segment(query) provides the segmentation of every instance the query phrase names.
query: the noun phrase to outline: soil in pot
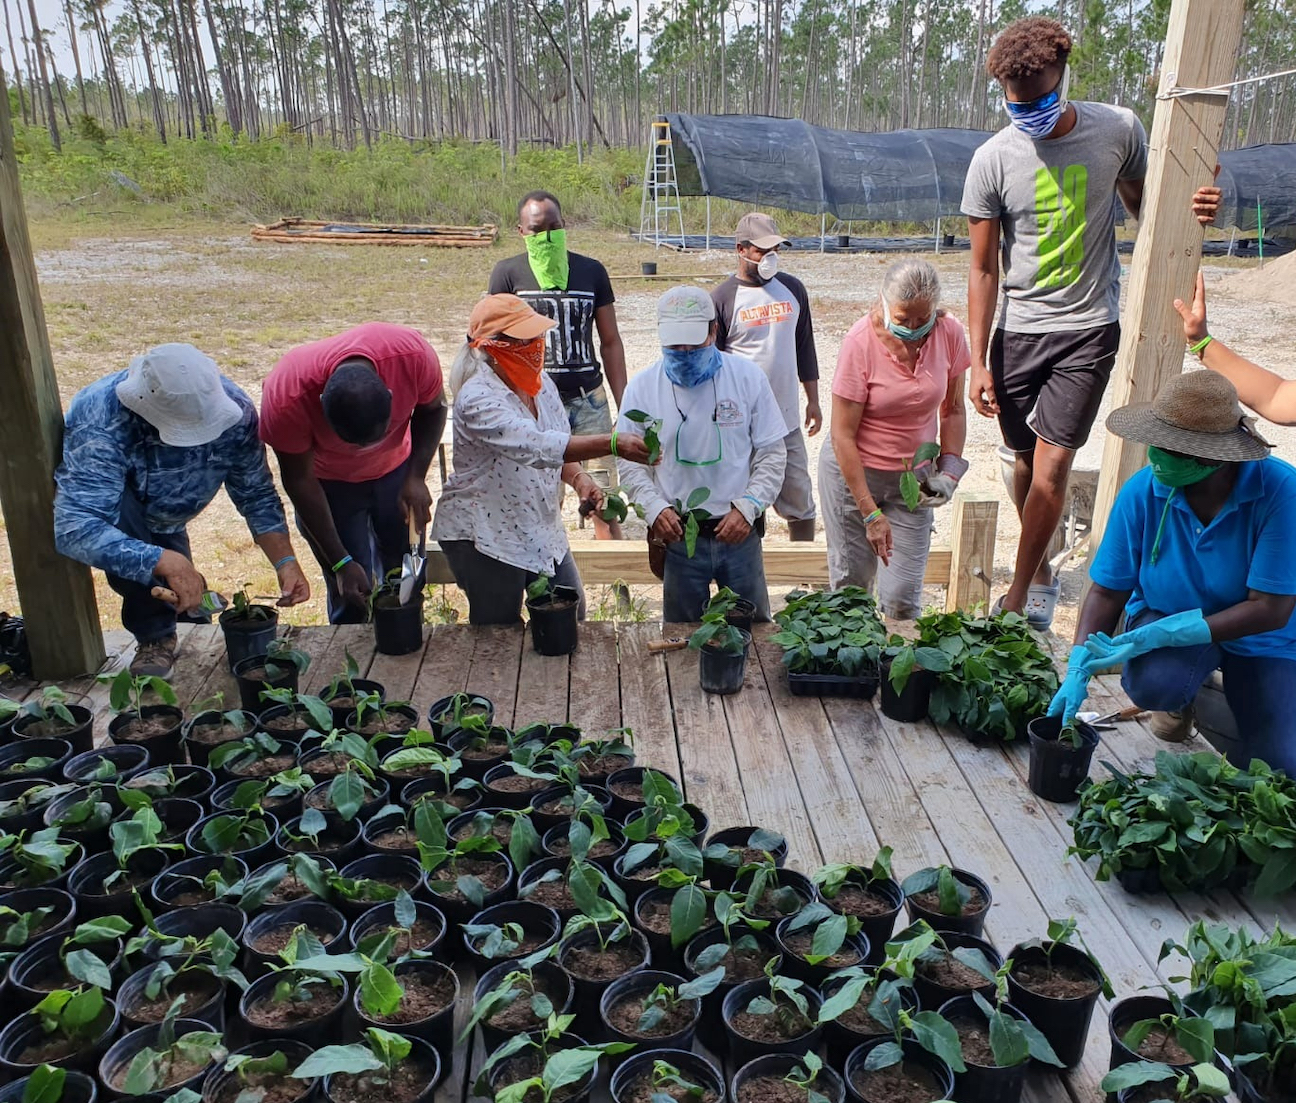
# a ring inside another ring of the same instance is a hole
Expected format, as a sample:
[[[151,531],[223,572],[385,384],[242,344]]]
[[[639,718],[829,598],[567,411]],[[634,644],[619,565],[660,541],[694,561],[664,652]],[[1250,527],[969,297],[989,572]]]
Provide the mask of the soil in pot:
[[[266,1072],[227,1076],[219,1081],[219,1086],[214,1089],[208,1088],[204,1095],[204,1103],[236,1103],[247,1092],[260,1103],[293,1103],[311,1092],[311,1082],[293,1078],[289,1073],[279,1074]],[[215,1081],[214,1075],[205,1082],[209,1085]],[[289,1064],[290,1070],[296,1062],[290,1058]]]
[[[133,715],[113,731],[113,738],[132,743],[146,742],[175,731],[184,718],[178,709],[168,709],[145,715]]]
[[[803,961],[813,950],[814,931],[811,927],[794,932],[780,934],[780,941],[787,950]],[[835,970],[860,964],[864,960],[851,940],[847,939],[840,949],[817,967],[830,970]]]
[[[312,729],[312,721],[308,711],[292,709],[273,715],[263,715],[261,719],[261,726],[268,734],[284,737],[299,736],[304,734]]]
[[[390,1103],[412,1103],[425,1093],[438,1075],[438,1066],[435,1061],[424,1059],[411,1052],[411,1056],[399,1064],[393,1076],[377,1084],[374,1080],[375,1074],[336,1074],[328,1078],[327,1096],[334,1103],[369,1103],[378,1098]]]
[[[988,902],[980,890],[968,885],[970,892],[969,900],[961,907],[958,918],[969,918],[985,910],[988,906]],[[933,890],[916,894],[907,898],[924,911],[941,916],[939,895],[937,891]]]
[[[917,1062],[904,1060],[899,1063],[884,1069],[869,1071],[861,1067],[853,1073],[851,1082],[854,1089],[866,1103],[928,1103],[943,1098],[944,1090],[934,1074]]]
[[[718,1103],[720,1096],[711,1085],[698,1083],[698,1078],[689,1070],[681,1070],[683,1078],[701,1089],[701,1095],[683,1087],[666,1084],[654,1087],[651,1068],[620,1089],[616,1097],[619,1103],[659,1103],[659,1097],[664,1094],[679,1103]],[[806,1103],[806,1092],[800,1091],[798,1100],[762,1096],[753,1097],[752,1103]]]
[[[509,879],[509,869],[504,863],[491,861],[484,859],[462,858],[456,862],[453,869],[448,865],[428,873],[429,886],[434,882],[446,888],[435,891],[437,896],[453,898],[468,903],[467,899],[454,883],[458,877],[469,876],[477,878],[485,888],[488,896],[504,887]]]
[[[398,927],[394,924],[377,924],[364,930],[364,935],[366,939],[374,935],[381,937],[393,931],[398,932],[392,952],[393,958],[401,958],[414,951],[425,949],[438,941],[444,930],[444,925],[430,919],[419,918],[411,928],[407,929]],[[410,980],[417,979],[411,976]]]
[[[650,897],[646,899],[641,897],[641,902],[637,903],[635,913],[641,929],[658,936],[669,937],[672,931],[671,912],[672,895],[664,898]],[[708,910],[697,933],[713,928],[717,922],[713,914]]]
[[[509,1035],[528,1032],[543,1027],[545,1020],[532,1010],[531,999],[524,993],[485,1021],[491,1028]],[[562,1003],[570,995],[561,985],[537,970],[531,972],[532,982],[532,992],[542,994],[549,998],[555,1009],[561,1010]]]
[[[106,997],[103,1010],[95,1024],[97,1034],[95,1040],[88,1044],[84,1039],[70,1038],[60,1032],[48,1035],[33,1035],[33,1041],[16,1054],[16,1064],[35,1065],[65,1061],[87,1051],[101,1050],[105,1033],[115,1028],[116,1010]]]
[[[141,1025],[161,1022],[165,1017],[172,1003],[178,998],[183,998],[179,1013],[180,1018],[189,1017],[220,994],[223,987],[221,981],[203,968],[181,970],[170,982],[166,990],[151,1000],[141,993],[141,998],[129,1004],[123,1002],[121,1008],[124,1018]]]
[[[313,896],[313,890],[294,872],[290,872],[274,886],[264,903],[267,907],[284,905]],[[326,859],[316,859],[327,873],[335,867]]]
[[[409,732],[417,722],[417,716],[412,716],[401,710],[392,708],[389,712],[377,714],[367,719],[359,729],[359,733],[367,738],[381,734],[403,735]]]
[[[499,1067],[498,1075],[492,1077],[492,1087],[497,1093],[500,1088],[540,1075],[544,1060],[530,1052],[525,1052],[520,1056],[512,1058]],[[550,1103],[563,1103],[578,1096],[588,1096],[591,1085],[591,1077],[587,1076],[576,1083],[563,1086],[554,1091],[550,1097]],[[541,1103],[543,1096],[539,1089],[532,1087],[523,1098],[523,1103]]]
[[[643,966],[643,955],[640,947],[631,942],[623,941],[616,943],[610,943],[605,950],[597,944],[571,946],[561,956],[562,967],[570,973],[582,979],[594,981],[609,981]]]
[[[728,1020],[731,1030],[752,1041],[769,1044],[778,1044],[796,1040],[810,1033],[813,1029],[813,1024],[799,1013],[793,1012],[786,1016],[773,1014],[756,1015],[744,1010],[732,1015]]]
[[[980,990],[993,983],[976,970],[947,953],[942,953],[929,960],[921,960],[916,963],[915,972],[928,982],[941,988],[953,991],[965,991]]]
[[[187,736],[188,740],[210,746],[241,739],[250,732],[250,728],[241,727],[224,718],[223,714],[214,714],[218,722],[195,723],[188,729]]]
[[[263,999],[247,1006],[244,1016],[252,1025],[268,1030],[291,1029],[327,1017],[345,996],[345,990],[327,985],[312,985],[305,988],[306,998],[299,1000],[283,1000]]]
[[[616,1030],[629,1037],[648,1040],[673,1036],[687,1030],[698,1014],[698,1005],[696,1000],[684,1000],[665,1010],[665,1014],[651,1030],[641,1032],[637,1027],[643,1012],[643,992],[630,994],[623,1000],[608,1008],[606,1015],[608,1023]]]
[[[1022,987],[1038,995],[1052,999],[1065,1000],[1082,999],[1095,993],[1101,988],[1101,982],[1079,968],[1058,961],[1051,966],[1047,961],[1027,961],[1014,964],[1011,975]]]
[[[372,1016],[373,1021],[397,1026],[426,1020],[452,1004],[457,996],[457,986],[451,975],[443,972],[432,976],[425,972],[407,972],[399,975],[397,979],[404,992],[397,1010],[388,1016]],[[396,952],[398,956],[406,952],[398,946]]]
[[[856,884],[847,883],[842,885],[836,896],[831,898],[824,897],[824,903],[837,912],[862,918],[884,915],[898,911],[895,901],[882,892]]]
[[[302,926],[323,943],[326,947],[330,941],[338,937],[337,932],[322,925],[306,922],[295,925],[287,924],[267,930],[248,942],[250,947],[257,952],[273,957],[277,956],[294,938],[297,926]]]
[[[563,826],[545,835],[544,844],[545,851],[551,856],[566,858],[570,856],[570,840],[566,827]],[[597,841],[590,848],[588,854],[590,860],[614,857],[623,845],[620,839],[616,837]]]
[[[805,1089],[785,1079],[778,1077],[761,1076],[746,1080],[737,1088],[735,1103],[807,1103],[808,1093]],[[642,1103],[651,1103],[651,1099],[645,1099]]]

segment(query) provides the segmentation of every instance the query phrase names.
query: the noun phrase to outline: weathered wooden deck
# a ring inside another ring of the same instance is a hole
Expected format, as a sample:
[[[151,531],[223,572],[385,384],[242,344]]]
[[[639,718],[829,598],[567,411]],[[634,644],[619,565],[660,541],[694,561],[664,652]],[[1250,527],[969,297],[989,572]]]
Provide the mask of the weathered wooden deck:
[[[363,626],[294,629],[295,641],[314,658],[301,688],[316,691],[341,669],[348,651],[364,674],[385,684],[390,699],[410,699],[423,710],[435,699],[465,688],[493,699],[500,724],[569,720],[589,733],[631,727],[639,759],[681,778],[688,798],[708,812],[713,828],[752,823],[782,831],[790,845],[789,864],[808,872],[822,862],[869,862],[880,845],[892,845],[898,876],[943,861],[973,870],[991,883],[994,899],[986,933],[1001,951],[1045,932],[1048,919],[1074,915],[1121,997],[1185,972],[1182,961],[1157,962],[1161,944],[1199,918],[1234,924],[1296,923],[1296,908],[1286,901],[1258,901],[1229,894],[1139,897],[1128,895],[1115,882],[1096,884],[1089,869],[1066,856],[1070,808],[1037,800],[1026,787],[1027,756],[1025,747],[979,747],[930,723],[902,724],[884,718],[875,702],[791,697],[776,648],[759,629],[743,692],[727,699],[701,693],[692,651],[649,654],[646,643],[664,633],[660,625],[583,624],[580,648],[569,658],[539,657],[522,629],[429,627],[422,652],[402,657],[374,655],[371,631]],[[237,700],[217,627],[194,627],[185,632],[174,684],[183,703],[198,702],[219,691]],[[1099,1007],[1083,1065],[1063,1077],[1039,1072],[1027,1091],[1031,1103],[1096,1103],[1108,1057],[1105,1012]],[[1149,768],[1156,751],[1167,747],[1135,721],[1106,734],[1095,757],[1126,769]],[[1104,712],[1127,704],[1114,678],[1095,679],[1091,702]],[[72,688],[91,694],[98,712],[97,735],[102,739],[107,723],[106,689],[88,680]],[[439,1094],[439,1103],[462,1103],[463,1079],[457,1073]],[[128,661],[133,649],[116,636],[108,670]],[[1181,749],[1206,749],[1198,738]]]

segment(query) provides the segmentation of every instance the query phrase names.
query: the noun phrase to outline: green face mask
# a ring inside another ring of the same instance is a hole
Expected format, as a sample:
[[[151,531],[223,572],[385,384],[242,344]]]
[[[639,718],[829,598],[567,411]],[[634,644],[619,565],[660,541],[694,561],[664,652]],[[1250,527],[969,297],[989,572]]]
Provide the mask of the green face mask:
[[[569,268],[565,229],[556,229],[528,235],[524,238],[530,268],[541,290],[556,289],[566,291],[568,284]]]
[[[1174,455],[1154,446],[1149,446],[1147,454],[1155,479],[1164,485],[1174,488],[1182,488],[1201,482],[1220,468],[1222,464],[1205,464],[1194,458]]]

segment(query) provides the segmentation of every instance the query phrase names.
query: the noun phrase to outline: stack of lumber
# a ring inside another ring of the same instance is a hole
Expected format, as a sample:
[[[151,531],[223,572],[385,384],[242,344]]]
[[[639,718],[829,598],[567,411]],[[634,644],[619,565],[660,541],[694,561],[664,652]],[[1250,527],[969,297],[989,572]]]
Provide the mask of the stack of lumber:
[[[491,224],[476,226],[421,225],[391,225],[332,222],[299,218],[284,218],[268,225],[255,225],[250,234],[255,240],[285,243],[306,242],[310,243],[466,247],[489,247],[498,237],[498,227]]]

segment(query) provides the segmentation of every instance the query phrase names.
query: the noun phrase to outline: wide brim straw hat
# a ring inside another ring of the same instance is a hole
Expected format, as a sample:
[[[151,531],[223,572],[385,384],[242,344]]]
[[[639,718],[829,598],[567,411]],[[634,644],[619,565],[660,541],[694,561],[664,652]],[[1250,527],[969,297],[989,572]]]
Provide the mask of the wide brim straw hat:
[[[1267,458],[1272,446],[1258,434],[1239,403],[1235,387],[1223,376],[1209,370],[1194,370],[1169,380],[1151,403],[1133,403],[1112,411],[1106,421],[1107,429],[1123,438],[1199,459],[1223,462],[1244,462]]]

